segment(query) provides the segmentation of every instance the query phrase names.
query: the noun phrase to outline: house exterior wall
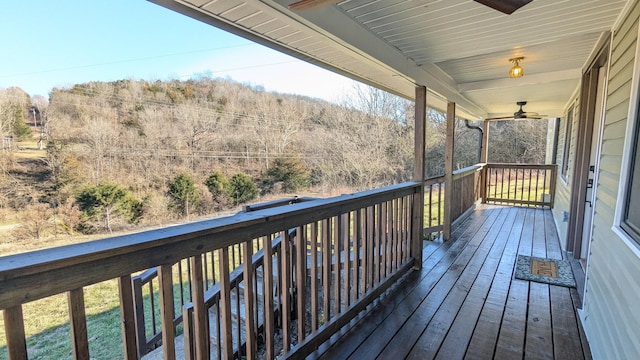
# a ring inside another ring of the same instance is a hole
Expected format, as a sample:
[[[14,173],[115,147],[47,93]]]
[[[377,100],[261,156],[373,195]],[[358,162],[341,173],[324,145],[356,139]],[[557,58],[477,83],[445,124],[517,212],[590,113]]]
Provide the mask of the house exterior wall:
[[[570,207],[571,195],[571,188],[573,177],[574,162],[578,127],[577,122],[579,118],[579,111],[580,105],[578,88],[574,94],[573,98],[568,104],[564,111],[563,116],[560,120],[560,125],[558,131],[558,138],[556,158],[556,164],[558,164],[558,177],[556,183],[556,195],[554,205],[552,211],[556,225],[562,249],[566,251],[566,243],[568,227],[568,216]],[[573,106],[573,115],[570,138],[571,138],[568,158],[569,164],[568,172],[566,177],[562,174],[565,143],[567,139],[566,129],[567,131],[568,111]],[[566,211],[567,216],[563,215]]]
[[[630,105],[634,107],[631,100],[632,88],[637,85],[632,80],[633,76],[638,36],[638,20],[640,16],[640,6],[637,0],[626,17],[613,32],[606,110],[597,190],[595,206],[594,228],[587,270],[586,290],[581,315],[585,329],[595,359],[635,359],[640,353],[640,297],[640,252],[634,249],[613,230],[619,187],[627,122],[634,120],[628,118]]]

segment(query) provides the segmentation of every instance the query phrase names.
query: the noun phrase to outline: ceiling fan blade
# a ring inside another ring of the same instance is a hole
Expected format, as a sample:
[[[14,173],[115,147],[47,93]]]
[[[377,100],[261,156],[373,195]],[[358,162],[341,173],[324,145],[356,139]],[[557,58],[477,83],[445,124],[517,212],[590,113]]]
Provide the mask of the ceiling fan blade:
[[[482,4],[492,8],[508,15],[512,14],[514,12],[520,8],[531,2],[533,0],[473,0]]]
[[[518,117],[512,116],[498,117],[486,118],[485,120],[491,121],[510,120],[514,121],[525,120],[539,120],[548,118],[548,116],[544,115],[531,115],[533,116]]]
[[[486,120],[490,121],[497,120],[510,120],[514,119],[514,116],[504,116],[502,117],[494,117],[483,119]]]
[[[300,0],[289,5],[288,7],[293,10],[311,10],[330,5],[338,2],[342,0]]]

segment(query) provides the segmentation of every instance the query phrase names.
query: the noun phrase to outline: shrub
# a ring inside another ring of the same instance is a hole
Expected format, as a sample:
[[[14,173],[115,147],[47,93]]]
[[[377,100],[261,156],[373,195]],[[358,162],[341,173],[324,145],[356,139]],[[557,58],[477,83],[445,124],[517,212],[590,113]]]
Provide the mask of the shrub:
[[[197,207],[200,200],[199,195],[192,177],[185,173],[180,173],[169,182],[168,187],[167,195],[171,200],[170,208],[184,216],[189,217],[191,210]]]
[[[222,203],[226,201],[226,198],[230,184],[229,180],[223,173],[216,171],[207,178],[204,183],[207,187],[212,196],[214,202],[218,203]]]
[[[259,193],[258,188],[249,176],[245,174],[241,173],[236,173],[230,180],[229,188],[228,193],[229,198],[233,200],[234,205],[236,205],[250,201],[256,199]]]
[[[49,233],[52,227],[49,220],[53,212],[49,204],[39,203],[37,204],[28,206],[20,217],[20,225],[14,229],[13,234],[17,239],[39,239]]]
[[[311,183],[311,178],[310,173],[301,159],[297,158],[277,158],[274,162],[271,168],[267,172],[267,183],[270,191],[275,183],[282,182],[282,191],[287,192],[294,192],[300,189],[309,187]]]
[[[137,221],[141,215],[142,202],[134,198],[127,189],[111,182],[102,182],[95,186],[90,186],[86,188],[77,195],[76,201],[87,219],[91,220],[104,221],[104,227],[111,232],[113,219],[119,217],[125,219],[131,223]]]

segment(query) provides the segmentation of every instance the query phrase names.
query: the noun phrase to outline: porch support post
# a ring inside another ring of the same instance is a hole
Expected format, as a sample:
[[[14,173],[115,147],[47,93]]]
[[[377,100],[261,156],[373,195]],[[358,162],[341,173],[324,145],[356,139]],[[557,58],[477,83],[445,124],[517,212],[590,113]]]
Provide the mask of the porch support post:
[[[454,102],[449,102],[447,106],[447,114],[445,152],[445,194],[444,213],[443,234],[445,241],[451,238],[451,228],[453,208],[453,165],[455,125],[455,110],[456,106]]]
[[[485,164],[481,171],[480,190],[480,194],[482,203],[486,203],[487,193],[487,185],[489,173],[486,164],[488,161],[488,153],[489,141],[488,143],[490,123],[489,120],[484,120],[483,134],[482,141],[481,163]]]
[[[421,184],[419,188],[413,196],[412,223],[411,246],[411,251],[414,262],[413,268],[417,270],[421,269],[422,264],[424,208],[425,150],[426,96],[427,91],[425,86],[417,86],[415,89],[415,123],[414,127],[415,131],[414,148],[414,169],[413,180]]]
[[[490,124],[489,120],[484,120],[483,136],[482,141],[482,145],[481,162],[483,163],[487,163],[488,157],[488,148],[489,142],[488,144],[489,130],[489,124]]]

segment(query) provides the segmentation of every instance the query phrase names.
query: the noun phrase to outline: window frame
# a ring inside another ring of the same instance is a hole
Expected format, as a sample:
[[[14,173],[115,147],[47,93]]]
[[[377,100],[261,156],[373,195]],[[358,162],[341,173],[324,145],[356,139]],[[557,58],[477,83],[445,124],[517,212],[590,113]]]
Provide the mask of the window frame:
[[[575,110],[575,101],[568,109],[566,114],[565,121],[566,121],[565,128],[565,134],[564,138],[562,158],[561,167],[561,176],[563,180],[567,183],[569,182],[569,171],[571,143],[573,128],[572,124],[575,118],[574,114]]]
[[[636,99],[636,111],[634,118],[630,118],[632,125],[630,146],[628,150],[628,159],[623,163],[627,168],[625,176],[621,176],[621,180],[625,182],[624,191],[620,191],[623,195],[621,216],[619,224],[620,228],[640,246],[640,222],[637,224],[628,221],[629,210],[632,205],[631,192],[633,188],[633,183],[640,185],[640,168],[636,173],[636,164],[640,159],[640,148],[638,142],[640,139],[639,128],[640,118],[640,107],[637,103],[638,99]]]
[[[626,126],[619,183],[614,215],[614,222],[611,230],[620,237],[636,256],[640,257],[640,242],[630,234],[628,233],[623,224],[625,214],[628,203],[628,195],[630,185],[629,180],[633,172],[632,165],[632,152],[636,152],[634,148],[637,144],[635,140],[640,141],[640,134],[636,135],[636,131],[640,131],[640,98],[639,94],[640,88],[640,46],[636,46],[633,74],[631,81],[631,91]],[[640,26],[637,31],[640,37]],[[634,160],[640,161],[640,157]],[[640,178],[636,180],[640,181]]]

